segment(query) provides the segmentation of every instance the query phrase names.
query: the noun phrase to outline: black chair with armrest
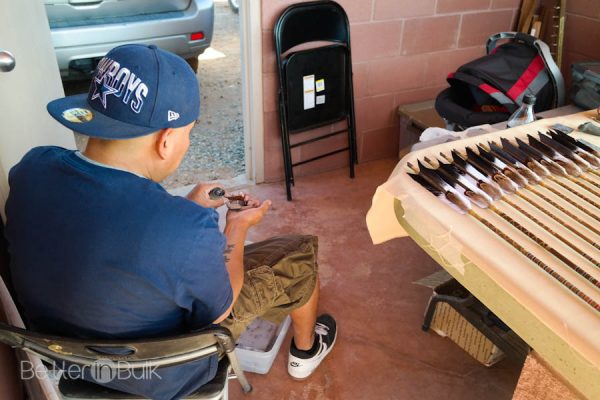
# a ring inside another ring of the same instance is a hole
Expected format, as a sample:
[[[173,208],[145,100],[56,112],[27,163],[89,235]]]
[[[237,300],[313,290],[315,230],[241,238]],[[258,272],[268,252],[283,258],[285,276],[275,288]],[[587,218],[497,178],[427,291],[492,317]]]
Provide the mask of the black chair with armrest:
[[[14,348],[30,352],[47,361],[97,368],[100,362],[102,368],[110,368],[112,374],[120,369],[135,369],[171,366],[193,361],[214,355],[218,355],[220,359],[217,374],[214,379],[186,398],[192,400],[226,400],[228,396],[228,373],[231,366],[240,383],[244,392],[249,393],[252,388],[245,376],[235,355],[235,343],[228,329],[220,326],[214,326],[187,334],[162,338],[131,340],[99,340],[79,339],[46,335],[0,323],[0,341]],[[59,383],[59,389],[64,399],[143,399],[143,397],[110,389],[94,383],[78,379],[69,379],[62,377]]]

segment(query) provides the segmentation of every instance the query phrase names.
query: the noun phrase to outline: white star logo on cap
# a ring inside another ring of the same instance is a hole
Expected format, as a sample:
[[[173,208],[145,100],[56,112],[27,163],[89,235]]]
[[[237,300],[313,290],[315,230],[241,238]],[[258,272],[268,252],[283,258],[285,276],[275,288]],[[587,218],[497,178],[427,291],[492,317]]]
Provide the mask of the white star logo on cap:
[[[118,90],[112,87],[107,85],[104,78],[94,78],[94,92],[91,98],[93,100],[99,98],[105,110],[107,106],[107,95],[114,94],[118,92]],[[101,83],[103,84],[98,89],[98,85]]]

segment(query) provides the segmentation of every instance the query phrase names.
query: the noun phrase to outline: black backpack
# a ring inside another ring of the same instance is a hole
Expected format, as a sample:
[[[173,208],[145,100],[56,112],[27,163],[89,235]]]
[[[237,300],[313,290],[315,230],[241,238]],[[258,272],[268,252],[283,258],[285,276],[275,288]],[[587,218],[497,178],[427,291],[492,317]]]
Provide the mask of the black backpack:
[[[450,128],[462,129],[478,125],[506,121],[509,117],[521,104],[526,93],[536,95],[534,111],[540,112],[564,105],[564,82],[559,69],[552,58],[547,45],[534,37],[521,33],[503,32],[491,36],[486,44],[487,55],[463,65],[456,72],[449,74],[447,80],[451,87],[442,91],[437,97],[435,105],[437,111],[447,122]],[[511,41],[496,48],[496,42],[501,39],[512,39]]]

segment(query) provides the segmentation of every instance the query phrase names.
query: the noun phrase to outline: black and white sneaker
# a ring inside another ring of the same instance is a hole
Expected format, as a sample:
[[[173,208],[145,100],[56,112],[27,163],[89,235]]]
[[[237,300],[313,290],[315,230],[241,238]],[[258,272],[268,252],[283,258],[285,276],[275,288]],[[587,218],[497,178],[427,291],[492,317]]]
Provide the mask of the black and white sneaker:
[[[332,349],[335,344],[337,334],[336,323],[333,317],[327,314],[323,314],[317,318],[315,329],[315,338],[313,346],[310,350],[305,351],[297,349],[293,340],[291,344],[288,362],[288,372],[293,378],[301,380],[310,376]]]

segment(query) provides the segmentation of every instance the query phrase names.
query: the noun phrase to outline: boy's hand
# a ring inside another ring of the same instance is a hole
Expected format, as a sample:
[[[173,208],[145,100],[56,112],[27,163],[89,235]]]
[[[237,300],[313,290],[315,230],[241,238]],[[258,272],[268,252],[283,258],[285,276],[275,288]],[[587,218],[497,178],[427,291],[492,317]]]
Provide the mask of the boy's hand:
[[[187,198],[206,208],[217,208],[223,205],[225,200],[224,198],[221,198],[214,200],[210,198],[209,193],[213,188],[222,187],[218,184],[198,183],[186,197]]]
[[[259,223],[267,212],[272,203],[271,200],[266,200],[261,203],[259,200],[248,195],[245,195],[245,199],[249,203],[240,210],[228,210],[227,215],[227,225],[241,224],[245,227],[248,228]]]

